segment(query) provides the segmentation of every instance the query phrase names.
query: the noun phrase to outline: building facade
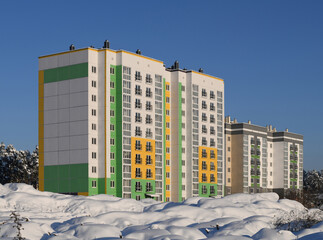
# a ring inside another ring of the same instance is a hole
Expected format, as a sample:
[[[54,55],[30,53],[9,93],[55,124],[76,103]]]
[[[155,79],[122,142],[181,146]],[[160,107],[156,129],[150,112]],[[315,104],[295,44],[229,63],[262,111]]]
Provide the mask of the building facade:
[[[226,194],[241,193],[277,192],[282,197],[287,190],[302,190],[303,186],[303,136],[299,134],[291,133],[287,129],[283,132],[278,132],[270,126],[264,127],[251,124],[251,122],[245,123],[239,123],[235,120],[231,121],[230,117],[227,117],[225,125],[226,143]]]
[[[70,51],[39,57],[39,190],[63,193],[89,195],[106,194],[127,198],[141,199],[151,197],[159,201],[181,201],[192,196],[212,196],[224,194],[225,163],[224,152],[224,80],[197,71],[180,69],[177,61],[171,68],[166,68],[162,61],[141,55],[139,50],[135,53],[122,50],[111,50],[108,43],[106,41],[102,49],[89,48],[75,50],[72,46]]]

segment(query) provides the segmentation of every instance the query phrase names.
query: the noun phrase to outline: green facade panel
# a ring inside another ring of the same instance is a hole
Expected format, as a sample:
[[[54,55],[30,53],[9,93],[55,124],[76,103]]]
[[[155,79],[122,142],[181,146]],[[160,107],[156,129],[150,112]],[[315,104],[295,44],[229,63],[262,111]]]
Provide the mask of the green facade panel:
[[[216,196],[217,194],[217,184],[205,183],[199,183],[199,196],[201,197],[205,197]],[[213,186],[214,186],[214,192],[212,195],[210,192],[210,187]],[[202,190],[203,186],[206,186],[207,191],[205,192],[207,193],[203,193]]]
[[[86,62],[87,63],[83,63],[72,65],[61,67],[44,70],[44,83],[48,83],[62,81],[72,79],[87,77],[88,75],[88,63]]]
[[[153,180],[148,180],[136,179],[132,179],[131,182],[131,197],[134,199],[136,199],[136,196],[140,196],[140,200],[141,199],[147,198],[146,194],[151,195],[155,194],[155,181]],[[148,192],[146,190],[146,186],[147,182],[150,182],[152,187],[152,191]],[[141,186],[142,186],[142,190],[140,191],[136,191],[136,182],[140,182]]]
[[[44,184],[44,190],[53,192],[62,193],[71,193],[84,192],[88,192],[88,164],[68,164],[64,165],[44,166],[44,177],[45,175]]]
[[[100,194],[105,194],[105,179],[103,178],[89,178],[88,181],[89,190],[88,193],[89,196]],[[92,181],[96,181],[96,187],[92,187]]]

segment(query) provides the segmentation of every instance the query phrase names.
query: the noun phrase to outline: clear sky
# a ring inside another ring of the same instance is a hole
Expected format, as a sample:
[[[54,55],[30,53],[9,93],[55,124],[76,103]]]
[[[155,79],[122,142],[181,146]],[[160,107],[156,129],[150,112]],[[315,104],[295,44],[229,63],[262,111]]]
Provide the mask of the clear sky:
[[[304,134],[304,169],[323,169],[323,96],[322,92],[323,86],[323,1],[307,0],[271,0],[263,1],[255,0],[165,1],[73,1],[0,1],[0,82],[1,96],[0,140],[7,144],[13,144],[16,148],[33,150],[38,143],[38,56],[59,52],[66,51],[71,43],[80,48],[89,46],[102,47],[104,40],[109,39],[112,49],[123,49],[134,52],[139,48],[143,54],[163,61],[169,67],[177,59],[180,63],[180,67],[197,70],[202,67],[205,73],[225,79],[225,114],[244,122],[251,119],[252,123],[265,126],[271,124],[279,130],[289,128],[290,132]]]

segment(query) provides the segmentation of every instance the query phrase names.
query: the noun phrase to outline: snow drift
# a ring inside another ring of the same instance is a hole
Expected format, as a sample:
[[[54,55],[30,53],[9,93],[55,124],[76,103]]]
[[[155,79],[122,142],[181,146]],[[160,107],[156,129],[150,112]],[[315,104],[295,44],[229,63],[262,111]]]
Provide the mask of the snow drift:
[[[161,203],[147,199],[139,201],[131,199],[122,199],[106,195],[100,195],[88,197],[82,196],[71,196],[37,191],[32,186],[24,184],[8,184],[0,186],[0,239],[12,239],[17,236],[17,221],[9,216],[13,212],[19,214],[18,222],[22,224],[21,235],[27,239],[57,240],[76,239],[128,239],[193,239],[282,239],[323,239],[323,222],[298,232],[293,232],[286,230],[289,223],[295,220],[307,210],[298,202],[284,199],[280,201],[276,193],[248,194],[235,194],[220,199],[196,197],[188,199],[181,203]],[[323,213],[319,210],[307,211],[314,216],[317,221],[323,221]],[[279,219],[281,228],[276,228],[275,222]]]

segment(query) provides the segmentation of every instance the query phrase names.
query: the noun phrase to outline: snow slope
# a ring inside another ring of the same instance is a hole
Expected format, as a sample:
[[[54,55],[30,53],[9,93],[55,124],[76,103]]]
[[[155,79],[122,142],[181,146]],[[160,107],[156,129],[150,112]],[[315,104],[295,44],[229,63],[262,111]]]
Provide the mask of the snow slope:
[[[21,221],[23,229],[20,234],[27,239],[57,240],[78,239],[120,239],[120,235],[124,239],[153,239],[157,240],[184,239],[221,239],[225,240],[254,239],[280,239],[284,240],[295,239],[323,239],[323,222],[317,224],[311,228],[296,232],[285,231],[275,229],[273,223],[276,218],[284,219],[288,212],[301,212],[306,209],[298,202],[289,200],[279,200],[276,193],[248,194],[235,194],[220,199],[208,198],[190,198],[181,203],[160,203],[147,199],[140,201],[129,199],[122,199],[106,195],[100,195],[88,197],[82,196],[70,196],[46,192],[39,192],[31,186],[24,184],[8,184],[0,186],[0,239],[13,239],[17,234],[14,221],[9,217],[13,210],[20,215],[20,218],[28,218]],[[315,214],[323,220],[323,213],[317,210]]]

